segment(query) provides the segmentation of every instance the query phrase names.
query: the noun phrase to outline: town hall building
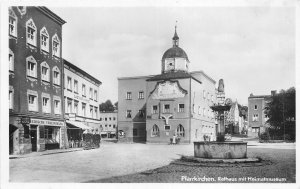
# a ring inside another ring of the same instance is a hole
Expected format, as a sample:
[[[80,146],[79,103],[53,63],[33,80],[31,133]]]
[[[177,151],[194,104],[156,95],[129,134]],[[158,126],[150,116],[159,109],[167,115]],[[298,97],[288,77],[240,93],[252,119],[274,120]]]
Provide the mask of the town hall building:
[[[202,71],[196,71],[190,72],[189,69],[190,62],[186,53],[183,49],[179,47],[179,38],[175,27],[175,33],[172,39],[174,45],[163,54],[161,64],[161,74],[135,77],[122,77],[118,78],[118,132],[123,134],[119,137],[119,141],[130,142],[165,143],[169,143],[173,136],[180,138],[180,143],[190,143],[194,141],[203,141],[206,136],[215,136],[216,130],[214,113],[210,107],[216,102],[216,95],[215,80],[210,77]]]

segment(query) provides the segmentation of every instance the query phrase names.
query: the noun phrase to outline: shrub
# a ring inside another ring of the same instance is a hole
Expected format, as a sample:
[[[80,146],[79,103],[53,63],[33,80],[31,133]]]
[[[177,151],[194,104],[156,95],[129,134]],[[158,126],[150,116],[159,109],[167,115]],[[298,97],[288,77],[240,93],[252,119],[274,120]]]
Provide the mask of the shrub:
[[[265,133],[261,133],[259,136],[259,139],[262,140],[270,140],[270,136],[269,135],[267,132],[263,132]]]

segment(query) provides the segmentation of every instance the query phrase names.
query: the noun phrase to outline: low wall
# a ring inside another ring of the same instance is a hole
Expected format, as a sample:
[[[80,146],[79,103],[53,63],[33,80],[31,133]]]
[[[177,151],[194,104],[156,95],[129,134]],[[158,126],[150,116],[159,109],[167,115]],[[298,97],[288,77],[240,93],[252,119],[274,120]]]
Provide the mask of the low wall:
[[[228,142],[194,142],[194,156],[197,157],[201,158],[222,159],[232,159],[247,158],[247,142],[237,142],[232,141]]]

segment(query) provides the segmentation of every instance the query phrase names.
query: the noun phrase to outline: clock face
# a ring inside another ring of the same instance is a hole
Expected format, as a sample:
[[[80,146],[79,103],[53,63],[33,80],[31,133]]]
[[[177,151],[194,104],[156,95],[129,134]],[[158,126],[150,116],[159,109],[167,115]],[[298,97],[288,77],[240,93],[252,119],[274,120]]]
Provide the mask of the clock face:
[[[167,69],[174,69],[175,66],[174,63],[171,62],[167,64]]]

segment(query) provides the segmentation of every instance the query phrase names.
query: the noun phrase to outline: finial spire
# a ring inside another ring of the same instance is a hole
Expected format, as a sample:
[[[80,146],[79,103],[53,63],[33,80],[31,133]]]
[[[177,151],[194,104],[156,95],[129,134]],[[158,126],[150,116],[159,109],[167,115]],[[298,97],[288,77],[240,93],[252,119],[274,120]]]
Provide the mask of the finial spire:
[[[175,28],[175,32],[173,38],[172,37],[173,41],[173,46],[178,46],[179,44],[179,38],[177,34],[177,19],[176,21]]]

